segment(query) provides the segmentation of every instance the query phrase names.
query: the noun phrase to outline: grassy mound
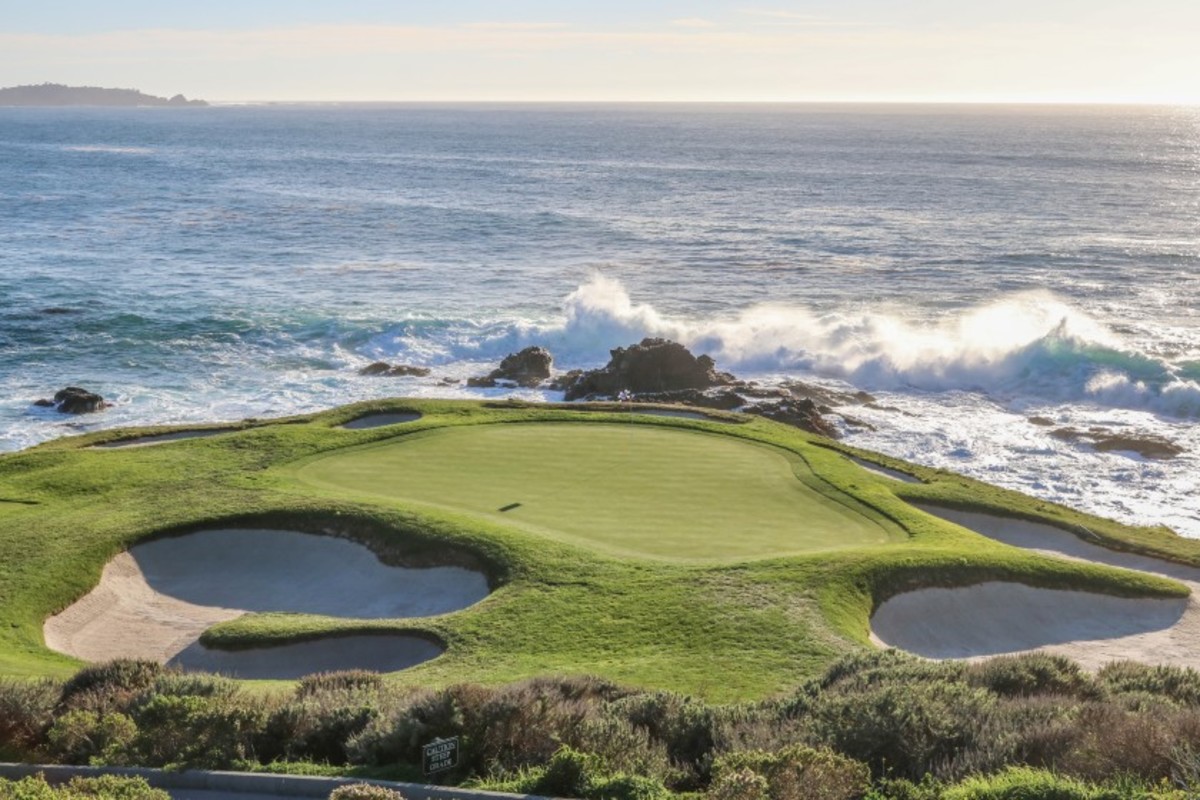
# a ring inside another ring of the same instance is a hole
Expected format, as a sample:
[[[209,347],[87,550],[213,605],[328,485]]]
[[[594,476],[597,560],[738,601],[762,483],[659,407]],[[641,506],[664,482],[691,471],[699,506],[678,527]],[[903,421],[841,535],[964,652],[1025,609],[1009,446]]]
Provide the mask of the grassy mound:
[[[471,513],[487,520],[615,554],[683,561],[759,558],[883,542],[903,536],[898,526],[886,526],[848,507],[842,493],[819,483],[805,462],[792,452],[723,435],[628,424],[576,424],[492,425],[433,430],[376,445],[321,457],[296,470],[300,479],[326,489]]]
[[[444,564],[482,568],[494,591],[484,602],[455,613],[416,619],[349,619],[303,614],[251,614],[208,630],[205,645],[231,648],[292,642],[325,636],[386,632],[424,635],[446,644],[445,655],[390,677],[391,682],[438,686],[464,682],[495,684],[543,674],[597,674],[612,681],[694,693],[716,701],[763,697],[818,674],[839,657],[868,649],[868,620],[874,607],[897,592],[928,586],[962,586],[994,579],[1127,596],[1182,597],[1183,585],[1143,574],[1046,558],[989,540],[916,509],[908,500],[1018,515],[1080,531],[1117,546],[1200,563],[1200,547],[1162,530],[1128,528],[958,477],[855,452],[924,479],[911,485],[866,471],[828,441],[760,418],[742,424],[542,405],[399,400],[359,404],[305,417],[242,424],[219,436],[166,441],[151,447],[98,449],[103,442],[171,432],[161,428],[76,436],[0,457],[0,498],[23,500],[0,511],[0,675],[66,675],[80,664],[43,647],[42,622],[90,591],[109,559],[141,540],[208,528],[273,528],[347,537],[370,546],[387,563],[417,566]],[[341,425],[373,413],[421,415],[402,425],[354,430]]]

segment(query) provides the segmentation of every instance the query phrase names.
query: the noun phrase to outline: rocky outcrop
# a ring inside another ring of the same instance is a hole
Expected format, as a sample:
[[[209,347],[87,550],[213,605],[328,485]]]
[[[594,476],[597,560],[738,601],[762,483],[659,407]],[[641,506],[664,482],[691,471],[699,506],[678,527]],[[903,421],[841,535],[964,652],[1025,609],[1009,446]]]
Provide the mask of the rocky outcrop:
[[[368,365],[359,370],[359,375],[368,376],[393,377],[402,377],[406,376],[427,377],[432,371],[428,368],[400,364],[394,365],[382,361],[378,361]]]
[[[35,401],[34,405],[42,407],[52,407],[61,413],[72,414],[78,414],[93,413],[111,407],[111,403],[105,401],[103,397],[80,387],[66,387],[55,394],[52,399],[43,399]]]
[[[1116,432],[1104,427],[1092,427],[1086,430],[1082,430],[1070,427],[1063,427],[1051,431],[1050,435],[1060,440],[1090,444],[1097,452],[1132,452],[1149,459],[1170,459],[1184,452],[1184,448],[1174,442],[1154,434],[1131,432]]]
[[[613,397],[623,390],[637,394],[671,392],[692,389],[704,389],[734,383],[734,376],[716,371],[714,361],[707,355],[695,356],[679,343],[657,338],[646,338],[636,345],[612,350],[610,362],[603,368],[582,373],[565,389],[567,401],[596,396]]]
[[[468,379],[468,386],[477,387],[493,387],[503,382],[510,382],[523,387],[530,388],[537,386],[550,377],[553,360],[552,355],[544,348],[537,346],[531,346],[505,357],[497,368],[487,376]]]

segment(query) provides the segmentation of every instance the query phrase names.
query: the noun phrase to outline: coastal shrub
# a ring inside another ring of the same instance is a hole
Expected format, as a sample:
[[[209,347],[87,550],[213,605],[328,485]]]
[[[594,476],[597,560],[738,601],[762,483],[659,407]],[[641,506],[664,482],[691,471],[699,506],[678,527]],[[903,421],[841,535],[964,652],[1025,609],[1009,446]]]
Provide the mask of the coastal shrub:
[[[995,696],[986,690],[959,683],[926,682],[908,685],[888,683],[858,685],[851,691],[824,692],[811,703],[805,722],[811,741],[868,764],[875,776],[891,775],[918,779],[955,755],[976,745],[997,704]]]
[[[967,675],[970,683],[987,689],[1001,696],[1016,697],[1045,694],[1057,694],[1075,697],[1095,697],[1097,693],[1096,685],[1077,663],[1063,656],[1041,653],[1032,653],[992,658],[971,667]]]
[[[401,763],[420,764],[422,745],[437,738],[462,737],[465,729],[464,707],[478,704],[477,696],[488,691],[479,686],[458,685],[438,691],[421,690],[409,695],[404,702],[369,722],[360,733],[352,737],[345,746],[350,763],[380,766]],[[460,759],[465,758],[470,749],[470,741],[460,740]]]
[[[39,745],[53,720],[53,711],[61,692],[59,685],[50,680],[30,681],[0,679],[0,760],[26,760]]]
[[[254,737],[263,727],[265,711],[249,703],[236,702],[227,697],[183,696],[158,694],[132,712],[139,733],[132,746],[139,764],[147,766],[181,766],[212,769],[222,769],[253,756]]]
[[[1184,719],[1175,712],[1162,715],[1131,713],[1112,704],[1093,704],[1081,709],[1076,725],[1079,738],[1074,746],[1059,762],[1058,766],[1064,773],[1095,782],[1103,781],[1121,775],[1132,775],[1144,780],[1155,781],[1171,777],[1176,749],[1180,745],[1178,723]]]
[[[107,775],[90,778],[74,777],[67,784],[53,787],[47,783],[43,774],[14,781],[10,781],[0,778],[0,800],[170,800],[170,795],[165,791],[151,787],[144,778]]]
[[[98,712],[76,708],[57,718],[47,733],[47,751],[56,762],[84,765],[95,764],[124,765],[129,763],[131,747],[137,735],[137,727],[133,720],[124,714],[113,712]]]
[[[982,723],[972,746],[956,753],[935,768],[937,777],[947,780],[956,780],[972,774],[990,774],[1010,765],[1023,765],[1035,767],[1051,767],[1059,763],[1078,745],[1080,734],[1077,718],[1081,704],[1072,698],[1060,695],[1035,695],[1009,699],[996,705],[992,712]]]
[[[626,719],[615,715],[605,706],[600,716],[583,723],[572,738],[572,744],[582,751],[597,755],[610,772],[644,776],[676,789],[695,784],[692,773],[675,765],[670,758],[663,742],[652,738],[648,730],[631,725]]]
[[[606,771],[600,758],[592,754],[583,753],[564,745],[557,750],[545,766],[522,770],[516,779],[500,784],[495,784],[493,788],[506,791],[554,797],[579,798],[583,800],[666,800],[672,795],[661,783],[648,777]]]
[[[339,703],[325,696],[311,697],[307,699],[290,702],[270,712],[262,730],[255,739],[255,753],[262,759],[308,760],[337,765],[346,764],[349,758],[346,748],[349,741],[364,730],[379,714],[378,710],[368,702],[350,697]]]
[[[1181,705],[1200,705],[1200,673],[1193,669],[1158,665],[1148,665],[1130,661],[1111,663],[1101,668],[1097,674],[1097,682],[1110,692],[1116,694],[1145,693],[1167,698]]]
[[[631,725],[645,730],[653,740],[661,742],[667,757],[676,764],[690,771],[695,775],[698,784],[706,784],[709,779],[717,736],[718,713],[714,708],[692,698],[666,691],[630,695],[611,704],[610,713],[626,720]]]
[[[865,794],[863,800],[941,800],[946,786],[931,775],[927,775],[919,782],[915,782],[902,778],[882,778]]]
[[[766,778],[749,768],[744,767],[737,769],[726,769],[714,778],[705,796],[709,800],[767,800],[769,796],[769,786]]]
[[[61,707],[72,707],[76,705],[75,701],[82,697],[103,697],[108,702],[120,706],[130,698],[152,686],[167,670],[163,665],[151,661],[127,659],[118,659],[106,663],[87,666],[80,670],[63,685],[59,702]]]
[[[942,796],[943,800],[1176,800],[1184,800],[1182,796],[1168,789],[1165,794],[1137,784],[1129,783],[1124,786],[1105,786],[1092,784],[1048,771],[1021,767],[1013,767],[994,775],[971,777],[945,791]]]
[[[361,783],[339,786],[330,793],[329,800],[404,800],[403,794],[393,789],[375,784]]]
[[[379,673],[366,670],[345,670],[316,673],[302,677],[296,690],[296,696],[301,699],[331,692],[365,692],[378,693],[383,687],[383,678]]]
[[[867,766],[837,753],[796,745],[774,752],[748,751],[723,755],[713,763],[713,785],[719,787],[727,783],[724,778],[728,773],[741,776],[719,791],[730,792],[736,786],[745,784],[745,770],[765,779],[767,790],[769,800],[857,800],[867,791],[871,777]]]

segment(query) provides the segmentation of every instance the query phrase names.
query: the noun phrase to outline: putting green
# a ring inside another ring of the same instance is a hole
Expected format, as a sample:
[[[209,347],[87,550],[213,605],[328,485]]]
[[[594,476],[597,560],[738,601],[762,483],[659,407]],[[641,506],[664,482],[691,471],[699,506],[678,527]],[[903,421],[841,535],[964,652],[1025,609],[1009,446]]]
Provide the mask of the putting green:
[[[296,473],[305,483],[328,489],[466,512],[543,535],[613,553],[685,561],[749,559],[886,542],[889,530],[846,505],[849,499],[834,492],[821,493],[800,480],[813,476],[802,459],[784,450],[728,436],[646,425],[586,423],[529,423],[464,426],[415,433],[385,443],[335,453],[301,464]]]

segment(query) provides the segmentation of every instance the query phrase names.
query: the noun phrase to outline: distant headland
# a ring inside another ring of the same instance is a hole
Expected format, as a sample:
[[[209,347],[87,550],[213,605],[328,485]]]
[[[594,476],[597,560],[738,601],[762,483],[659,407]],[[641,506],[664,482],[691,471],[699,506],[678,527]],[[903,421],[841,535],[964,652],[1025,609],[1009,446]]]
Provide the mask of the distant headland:
[[[166,98],[145,94],[138,90],[94,87],[73,87],[60,84],[45,83],[38,85],[28,85],[0,88],[0,106],[86,106],[131,107],[145,106],[162,107],[192,107],[209,105],[205,100],[189,100],[181,94]]]

